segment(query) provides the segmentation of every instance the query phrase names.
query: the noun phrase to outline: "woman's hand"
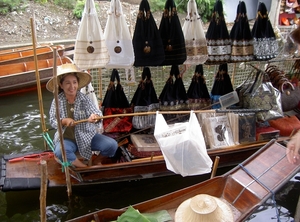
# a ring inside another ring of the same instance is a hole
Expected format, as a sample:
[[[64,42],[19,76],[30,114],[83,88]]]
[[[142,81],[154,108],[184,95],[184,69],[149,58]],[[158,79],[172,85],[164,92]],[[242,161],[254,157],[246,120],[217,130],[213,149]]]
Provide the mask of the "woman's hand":
[[[100,116],[96,114],[91,114],[89,118],[88,117],[88,122],[93,123],[97,123],[100,119],[99,120]]]
[[[296,164],[300,164],[300,131],[297,131],[299,132],[295,134],[288,143],[287,145],[286,154],[287,158],[290,163]]]
[[[67,126],[70,127],[75,126],[75,121],[71,118],[65,118],[61,120],[63,126]]]

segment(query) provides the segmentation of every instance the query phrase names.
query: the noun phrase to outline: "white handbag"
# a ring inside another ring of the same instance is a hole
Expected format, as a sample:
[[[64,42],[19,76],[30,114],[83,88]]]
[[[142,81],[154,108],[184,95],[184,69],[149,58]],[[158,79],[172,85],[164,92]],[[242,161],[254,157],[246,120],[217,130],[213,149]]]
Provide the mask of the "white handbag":
[[[187,58],[184,64],[189,64],[194,65],[203,64],[208,58],[207,43],[200,15],[198,14],[196,2],[195,0],[189,0],[187,6],[187,11],[188,13],[182,28],[185,40],[185,44],[187,53]]]
[[[94,2],[94,0],[87,0],[85,4],[85,9],[84,7],[83,15],[80,26],[78,31],[76,40],[75,44],[74,57],[74,62],[79,68],[84,69],[100,68],[105,67],[109,60],[109,56],[102,29],[97,14]]]
[[[134,54],[132,40],[122,9],[121,1],[117,0],[111,0],[110,7],[108,11],[108,17],[106,25],[104,32],[104,36],[110,57],[110,59],[106,67],[109,68],[129,68],[133,65],[134,61]]]

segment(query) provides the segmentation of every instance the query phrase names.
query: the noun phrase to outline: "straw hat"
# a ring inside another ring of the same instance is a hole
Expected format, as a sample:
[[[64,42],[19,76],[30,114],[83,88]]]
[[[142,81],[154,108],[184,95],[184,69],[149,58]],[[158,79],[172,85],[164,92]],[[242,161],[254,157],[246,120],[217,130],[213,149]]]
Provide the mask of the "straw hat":
[[[218,198],[205,194],[200,194],[188,199],[182,203],[180,205],[177,209],[175,215],[175,222],[181,222],[185,221],[194,222],[206,222],[210,221],[219,222],[234,222],[233,214],[229,205]]]
[[[79,69],[75,64],[67,63],[69,64],[65,64],[58,66],[57,67],[57,82],[59,83],[62,76],[62,75],[70,73],[76,73],[79,78],[78,89],[82,88],[88,85],[91,81],[91,76],[89,73],[79,70]],[[47,82],[46,87],[48,91],[52,92],[54,91],[54,84],[53,77]]]

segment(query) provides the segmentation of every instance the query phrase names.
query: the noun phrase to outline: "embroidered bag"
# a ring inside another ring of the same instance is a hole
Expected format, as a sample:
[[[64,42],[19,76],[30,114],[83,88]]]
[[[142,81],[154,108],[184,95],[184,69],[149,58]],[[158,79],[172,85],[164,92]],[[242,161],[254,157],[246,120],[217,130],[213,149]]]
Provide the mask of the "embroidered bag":
[[[106,67],[115,68],[129,68],[133,65],[134,59],[134,55],[132,41],[126,22],[123,12],[122,7],[120,0],[112,0],[110,4],[110,8],[108,11],[108,16],[106,26],[104,32],[104,36],[107,46],[110,57],[110,59]]]
[[[75,44],[74,57],[74,63],[81,69],[90,69],[94,68],[105,67],[109,60],[109,56],[102,29],[99,21],[95,6],[94,0],[86,0],[85,6],[80,26],[78,31],[76,40]]]
[[[205,80],[203,73],[203,65],[200,64],[195,67],[195,71],[191,82],[189,87],[187,91],[187,94],[189,102],[188,103],[189,109],[194,110],[202,109],[203,108],[208,107],[211,103],[210,97]]]
[[[121,114],[130,113],[134,112],[130,106],[126,96],[120,83],[120,78],[117,70],[113,69],[111,76],[110,82],[107,89],[105,96],[103,100],[102,107],[104,115],[105,116],[116,114]],[[103,121],[104,132],[108,133],[119,132],[129,132],[132,128],[132,117],[128,116],[122,116],[124,117],[104,118]],[[118,83],[115,85],[115,81]]]
[[[159,30],[162,40],[164,46],[165,54],[165,61],[160,65],[174,65],[183,64],[187,57],[186,52],[184,35],[181,26],[177,13],[176,6],[174,0],[166,0],[165,6],[160,25]]]
[[[144,67],[143,70],[142,77],[132,99],[131,104],[131,105],[134,109],[134,112],[144,112],[155,111],[159,110],[159,101],[157,97],[156,92],[151,79],[151,73],[149,67]],[[137,129],[141,129],[149,127],[154,126],[155,122],[155,114],[151,115],[148,115],[134,116],[132,120],[133,126],[133,127]]]
[[[237,8],[237,15],[233,26],[230,32],[230,36],[232,41],[231,60],[234,62],[251,61],[254,59],[253,56],[253,41],[252,34],[250,28],[248,19],[247,14],[246,6],[244,1],[240,1]]]
[[[206,39],[202,23],[202,20],[197,10],[197,5],[195,0],[189,0],[187,6],[187,12],[188,12],[184,23],[182,28],[185,40],[185,44],[187,56],[187,58],[184,64],[191,64],[195,65],[202,64],[207,60],[208,56]]]
[[[276,57],[278,53],[278,43],[271,23],[269,19],[267,10],[265,4],[262,2],[260,2],[259,5],[256,19],[252,29],[253,40],[254,52],[254,56],[256,60],[268,60]]]
[[[156,66],[160,65],[164,61],[165,57],[164,49],[161,37],[154,19],[152,13],[151,13],[149,4],[147,0],[142,0],[139,7],[139,11],[137,17],[135,29],[133,37],[133,42],[134,54],[135,58],[134,65],[135,67],[146,66]]]
[[[214,10],[212,16],[206,35],[208,50],[208,59],[205,64],[218,64],[231,61],[230,60],[231,50],[231,41],[224,17],[222,1],[221,0],[217,0],[214,6]]]

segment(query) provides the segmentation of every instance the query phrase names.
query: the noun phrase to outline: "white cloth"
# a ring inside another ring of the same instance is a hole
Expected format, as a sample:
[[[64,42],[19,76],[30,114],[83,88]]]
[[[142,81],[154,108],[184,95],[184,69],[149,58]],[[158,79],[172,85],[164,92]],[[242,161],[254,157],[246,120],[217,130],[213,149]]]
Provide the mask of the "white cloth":
[[[94,0],[86,0],[85,6],[80,26],[78,31],[76,40],[75,44],[74,59],[74,63],[81,69],[88,69],[105,67],[109,60],[109,56],[102,29],[97,14],[94,2]]]
[[[122,9],[121,1],[117,0],[112,0],[110,4],[110,8],[108,11],[108,17],[104,32],[104,36],[110,57],[110,59],[106,67],[109,68],[129,68],[133,65],[134,61],[134,54],[132,40]]]

